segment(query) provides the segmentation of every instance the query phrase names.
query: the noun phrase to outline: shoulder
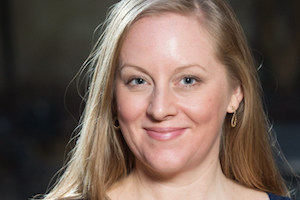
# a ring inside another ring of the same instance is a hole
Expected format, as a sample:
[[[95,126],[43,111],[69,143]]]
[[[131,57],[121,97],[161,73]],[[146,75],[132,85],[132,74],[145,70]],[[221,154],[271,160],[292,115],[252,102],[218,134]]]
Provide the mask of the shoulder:
[[[271,193],[268,193],[268,195],[270,199],[271,200],[292,200],[290,198],[276,195]]]

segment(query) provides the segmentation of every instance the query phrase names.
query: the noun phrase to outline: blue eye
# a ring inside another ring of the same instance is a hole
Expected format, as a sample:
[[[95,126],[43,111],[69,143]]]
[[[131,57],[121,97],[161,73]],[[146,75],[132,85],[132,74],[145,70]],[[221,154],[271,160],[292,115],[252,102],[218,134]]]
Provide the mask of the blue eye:
[[[145,80],[141,78],[136,78],[132,80],[131,83],[136,85],[140,85],[145,83]]]
[[[190,85],[194,84],[196,81],[196,79],[190,77],[187,77],[183,78],[180,82],[181,84]]]

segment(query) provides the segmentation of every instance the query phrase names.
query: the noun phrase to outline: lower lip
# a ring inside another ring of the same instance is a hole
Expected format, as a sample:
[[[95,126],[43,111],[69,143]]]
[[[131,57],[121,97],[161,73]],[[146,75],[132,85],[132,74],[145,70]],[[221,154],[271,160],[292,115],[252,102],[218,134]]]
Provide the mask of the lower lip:
[[[167,132],[157,132],[149,130],[146,130],[147,135],[151,138],[155,140],[162,141],[170,140],[178,137],[184,133],[185,131],[185,129],[178,129],[178,130]]]

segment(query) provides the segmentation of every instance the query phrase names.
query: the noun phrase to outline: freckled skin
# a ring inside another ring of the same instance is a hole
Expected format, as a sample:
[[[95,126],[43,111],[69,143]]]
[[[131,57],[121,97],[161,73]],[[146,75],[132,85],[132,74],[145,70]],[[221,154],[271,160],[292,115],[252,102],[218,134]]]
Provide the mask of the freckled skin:
[[[218,160],[220,136],[223,122],[227,112],[232,112],[231,105],[237,109],[240,100],[236,88],[229,88],[224,67],[214,58],[212,46],[205,30],[196,19],[175,14],[167,14],[158,16],[145,17],[137,21],[130,29],[121,48],[119,72],[116,77],[116,102],[119,121],[122,133],[129,147],[136,157],[137,168],[145,168],[150,172],[158,176],[175,175],[187,171],[204,170],[214,161]],[[162,141],[155,140],[148,135],[144,127],[171,127],[184,129],[184,133],[173,139]],[[186,77],[192,77],[192,84],[187,84]]]

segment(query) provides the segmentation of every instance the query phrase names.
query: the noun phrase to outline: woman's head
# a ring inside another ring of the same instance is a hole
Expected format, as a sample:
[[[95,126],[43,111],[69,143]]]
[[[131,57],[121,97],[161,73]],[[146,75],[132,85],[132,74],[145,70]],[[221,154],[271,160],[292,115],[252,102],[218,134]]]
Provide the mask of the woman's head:
[[[211,53],[215,59],[222,67],[228,88],[232,91],[240,90],[240,94],[233,109],[225,109],[228,113],[223,116],[224,125],[222,126],[222,132],[219,157],[224,175],[248,187],[256,188],[275,193],[283,194],[283,188],[277,171],[272,158],[272,154],[268,146],[267,123],[262,106],[258,82],[254,65],[243,31],[228,3],[224,0],[124,0],[115,4],[104,24],[105,28],[90,58],[91,67],[90,72],[92,77],[88,93],[88,98],[84,115],[81,132],[71,160],[65,174],[60,184],[86,195],[90,199],[105,196],[105,191],[118,180],[124,177],[134,169],[135,159],[119,131],[114,129],[114,119],[118,114],[118,107],[122,103],[122,99],[118,99],[118,89],[117,84],[119,69],[122,64],[120,53],[130,31],[133,26],[141,20],[154,17],[158,18],[165,17],[167,13],[192,19],[196,22],[209,42]],[[234,129],[230,125],[231,113],[237,109],[237,125]],[[124,127],[124,117],[121,121],[121,128]],[[230,105],[228,100],[225,107]]]
[[[155,17],[160,17],[167,13],[173,13],[193,18],[204,31],[212,47],[212,53],[217,61],[221,63],[224,67],[229,86],[234,89],[239,87],[241,91],[244,95],[244,99],[241,104],[233,105],[233,109],[228,113],[232,113],[237,109],[238,122],[237,126],[233,130],[229,122],[232,115],[228,114],[224,124],[224,134],[221,146],[221,155],[225,156],[220,159],[227,162],[232,158],[227,158],[228,154],[223,152],[230,152],[226,147],[227,144],[232,142],[238,133],[248,134],[242,130],[248,129],[249,124],[253,123],[252,119],[254,115],[253,109],[262,111],[255,72],[251,56],[242,30],[236,18],[231,9],[226,2],[222,1],[192,0],[188,1],[184,0],[165,0],[163,1],[156,0],[152,1],[122,1],[112,9],[108,25],[104,33],[101,44],[96,50],[95,55],[97,62],[94,74],[94,83],[91,85],[99,89],[92,89],[90,93],[90,99],[94,96],[99,97],[103,94],[102,107],[99,102],[97,97],[92,105],[99,104],[98,109],[102,111],[107,117],[110,128],[113,127],[113,120],[117,115],[117,105],[115,101],[114,84],[116,70],[119,65],[120,52],[124,41],[132,27],[135,23],[144,18]],[[133,156],[127,146],[117,132],[115,137],[107,136],[114,140],[118,138],[122,145],[126,149],[124,153],[126,158]],[[228,142],[226,135],[233,131]],[[134,161],[130,161],[126,166],[132,166]],[[109,110],[107,105],[111,105],[111,113]],[[251,136],[242,136],[241,140]],[[109,143],[117,144],[116,142],[110,141]],[[225,172],[229,170],[224,169]]]
[[[137,21],[131,26],[124,39],[121,49],[115,77],[115,90],[116,108],[122,134],[136,159],[136,167],[147,166],[154,173],[159,173],[159,176],[174,174],[186,170],[191,171],[196,169],[207,170],[208,165],[212,170],[219,165],[219,149],[223,123],[227,112],[231,113],[237,108],[243,97],[242,92],[239,86],[233,88],[229,83],[224,66],[215,58],[213,46],[204,27],[200,24],[198,18],[169,12],[154,16],[145,16]],[[192,176],[196,176],[195,170]]]

